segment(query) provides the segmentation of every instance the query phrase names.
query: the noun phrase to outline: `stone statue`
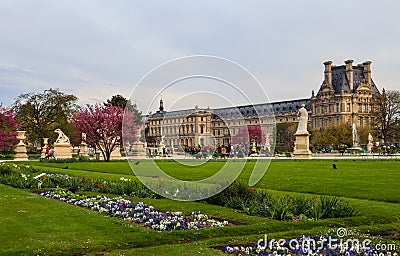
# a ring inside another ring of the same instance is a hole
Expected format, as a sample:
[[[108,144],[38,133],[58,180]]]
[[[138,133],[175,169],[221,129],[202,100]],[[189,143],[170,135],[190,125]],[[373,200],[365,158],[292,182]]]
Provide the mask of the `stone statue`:
[[[373,143],[373,137],[369,132],[368,137],[368,143],[371,144]]]
[[[82,133],[82,141],[85,142],[86,142],[87,139],[86,134],[87,133]]]
[[[137,131],[136,136],[136,141],[139,142],[141,138],[141,129],[140,127]]]
[[[305,104],[302,104],[301,107],[298,112],[298,120],[299,118],[298,127],[296,133],[297,134],[308,134],[307,127],[308,117],[308,113],[306,109],[305,108]]]
[[[356,125],[354,122],[352,125],[352,129],[353,143],[353,147],[359,147],[359,140],[357,131],[356,126]]]
[[[70,140],[69,137],[66,136],[60,129],[56,129],[55,132],[58,133],[58,137],[55,142],[56,144],[59,143],[66,143],[70,144]]]
[[[368,140],[367,149],[368,152],[372,152],[373,142],[373,138],[371,134],[369,132],[368,136]]]

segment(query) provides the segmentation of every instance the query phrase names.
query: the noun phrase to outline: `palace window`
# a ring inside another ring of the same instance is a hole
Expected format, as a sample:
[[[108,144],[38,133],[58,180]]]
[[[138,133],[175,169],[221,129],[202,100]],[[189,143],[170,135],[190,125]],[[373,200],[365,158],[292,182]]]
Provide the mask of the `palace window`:
[[[346,111],[349,112],[350,112],[350,103],[347,103],[347,106]]]

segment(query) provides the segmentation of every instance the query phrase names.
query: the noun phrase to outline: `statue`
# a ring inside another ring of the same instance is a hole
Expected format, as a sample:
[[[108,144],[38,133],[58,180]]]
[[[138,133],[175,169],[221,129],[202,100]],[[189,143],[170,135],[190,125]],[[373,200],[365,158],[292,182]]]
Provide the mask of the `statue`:
[[[368,140],[367,149],[368,152],[372,152],[373,142],[373,138],[371,134],[369,132],[368,136]]]
[[[310,150],[309,149],[309,139],[310,135],[308,131],[307,130],[308,116],[308,112],[305,108],[305,104],[302,104],[301,107],[298,112],[298,117],[299,121],[297,130],[295,134],[294,134],[296,138],[294,151],[293,154],[295,159],[310,159],[312,155]]]
[[[82,141],[85,142],[86,142],[87,139],[86,134],[87,133],[82,133]]]
[[[61,159],[72,158],[72,148],[70,144],[70,140],[60,129],[56,129],[54,132],[58,133],[58,137],[55,142],[54,145],[54,152],[57,159]]]
[[[140,142],[141,136],[141,128],[139,128],[136,133],[136,142]]]
[[[58,137],[55,142],[56,144],[61,143],[66,143],[70,144],[70,140],[69,137],[66,136],[60,129],[56,129],[55,132],[58,133]]]
[[[368,144],[372,144],[373,142],[373,137],[369,132],[368,137]]]
[[[306,109],[305,108],[305,104],[302,104],[301,107],[298,112],[298,120],[299,118],[298,127],[296,133],[297,134],[308,134],[307,127],[308,117],[308,113]]]
[[[359,140],[357,131],[356,126],[356,124],[354,123],[352,124],[352,128],[353,144],[353,148],[358,147],[359,147]]]

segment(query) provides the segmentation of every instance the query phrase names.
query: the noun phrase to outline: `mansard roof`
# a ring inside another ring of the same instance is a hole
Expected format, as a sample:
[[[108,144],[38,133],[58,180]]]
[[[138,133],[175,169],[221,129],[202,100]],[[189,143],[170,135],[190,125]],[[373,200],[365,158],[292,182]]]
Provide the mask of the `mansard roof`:
[[[346,93],[354,93],[363,80],[368,79],[364,75],[363,69],[362,65],[353,66],[353,90],[350,89],[349,81],[346,74],[346,68],[345,64],[340,66],[332,66],[332,86],[335,94],[340,94],[342,90]],[[373,80],[371,78],[372,94],[379,93],[379,91]],[[327,85],[326,81],[324,80],[317,94],[319,97],[321,93],[321,88],[325,85]]]
[[[302,104],[305,104],[306,110],[311,111],[311,99],[299,99],[297,100],[281,101],[279,102],[265,103],[250,105],[244,105],[236,107],[231,107],[214,109],[213,112],[214,118],[215,116],[224,117],[233,117],[238,116],[240,111],[240,115],[244,116],[248,116],[267,115],[272,113],[276,115],[276,114],[280,114],[290,112],[296,112],[300,109]]]
[[[267,115],[272,113],[276,115],[291,112],[297,112],[300,108],[302,104],[305,104],[305,108],[309,111],[311,111],[311,100],[308,98],[305,99],[291,100],[268,103],[264,103],[251,105],[252,104],[234,107],[230,107],[211,109],[203,109],[197,108],[198,113],[205,113],[211,111],[213,118],[219,117],[223,118],[239,116],[248,116]],[[184,109],[186,110],[166,111],[158,111],[152,114],[152,118],[177,117],[188,116],[195,113],[196,109]],[[146,120],[148,117],[146,115]]]

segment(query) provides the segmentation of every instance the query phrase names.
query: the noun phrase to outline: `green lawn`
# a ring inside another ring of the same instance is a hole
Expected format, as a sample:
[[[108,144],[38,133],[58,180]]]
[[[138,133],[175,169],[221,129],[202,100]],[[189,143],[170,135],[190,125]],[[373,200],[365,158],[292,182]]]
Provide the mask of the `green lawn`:
[[[273,190],[317,194],[322,194],[382,201],[395,202],[400,203],[400,161],[392,160],[385,161],[379,160],[318,160],[304,161],[283,160],[279,161],[272,161],[267,172],[256,187]],[[68,172],[80,176],[83,175],[95,177],[108,177],[110,179],[118,179],[122,176],[134,175],[127,162],[120,162],[100,163],[91,162],[60,164],[53,164],[36,162],[30,164],[38,167],[41,166],[45,171],[47,167],[57,168],[48,170],[64,173]],[[199,180],[211,176],[224,166],[225,162],[209,162],[198,167],[186,166],[176,162],[166,162],[156,162],[166,173],[174,177],[185,180]],[[248,180],[253,169],[255,162],[248,162],[245,166],[239,178]],[[150,165],[150,161],[142,161],[140,164],[141,168],[146,169]],[[240,169],[241,163],[232,163],[233,165]],[[331,167],[333,163],[337,165],[338,170]],[[68,166],[68,171],[60,168]],[[147,176],[152,176],[151,171]],[[100,173],[108,173],[104,176]]]
[[[362,160],[340,160],[336,161],[322,160],[301,161],[281,160],[272,162],[268,171],[255,188],[270,190],[274,194],[301,194],[307,196],[318,194],[334,195],[344,197],[360,211],[360,216],[338,219],[326,219],[318,221],[291,222],[274,220],[246,215],[240,211],[197,202],[179,202],[166,199],[141,199],[133,198],[134,201],[143,201],[161,210],[190,212],[194,210],[199,210],[210,215],[243,223],[245,225],[206,229],[195,231],[179,231],[159,233],[91,211],[33,194],[28,191],[0,185],[0,238],[2,242],[0,255],[73,255],[86,254],[135,255],[224,255],[210,246],[254,242],[267,234],[272,238],[289,238],[297,235],[325,233],[329,228],[344,227],[365,232],[373,230],[382,230],[400,233],[400,161]],[[54,164],[35,162],[29,162],[29,166],[34,166],[46,172],[57,172],[76,176],[97,177],[110,180],[117,180],[121,177],[135,178],[127,162],[96,163],[92,162]],[[210,162],[199,167],[190,167],[174,162],[158,162],[157,164],[170,175],[187,180],[198,180],[212,175],[223,166],[225,162]],[[251,173],[254,162],[248,162],[239,178],[247,180]],[[151,163],[142,160],[140,165],[144,168]],[[338,166],[337,171],[332,168],[333,162]]]

